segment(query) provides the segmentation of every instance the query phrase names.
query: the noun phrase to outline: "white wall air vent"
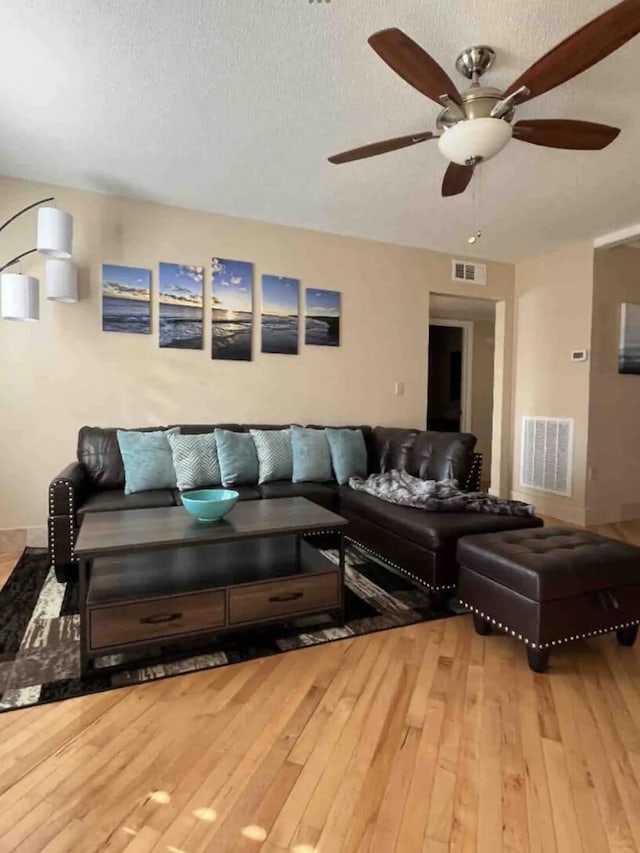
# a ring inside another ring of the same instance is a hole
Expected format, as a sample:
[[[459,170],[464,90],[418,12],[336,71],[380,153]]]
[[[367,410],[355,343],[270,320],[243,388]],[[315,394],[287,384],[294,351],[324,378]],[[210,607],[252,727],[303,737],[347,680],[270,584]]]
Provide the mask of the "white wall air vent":
[[[487,268],[485,264],[474,263],[458,260],[452,260],[452,280],[459,281],[481,285],[486,285],[487,278],[486,273]]]
[[[563,419],[536,417],[523,417],[523,424],[520,485],[526,487],[565,496],[572,496],[572,469],[574,421],[570,419]]]

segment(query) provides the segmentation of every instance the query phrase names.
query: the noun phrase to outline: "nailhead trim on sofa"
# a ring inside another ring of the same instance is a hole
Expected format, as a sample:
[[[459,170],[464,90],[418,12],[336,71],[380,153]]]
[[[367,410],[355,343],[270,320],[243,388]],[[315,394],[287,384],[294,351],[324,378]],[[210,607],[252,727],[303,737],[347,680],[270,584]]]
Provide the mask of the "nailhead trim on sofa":
[[[466,491],[480,491],[481,487],[481,480],[483,465],[483,458],[482,454],[474,453],[472,465],[463,488]]]
[[[623,623],[617,624],[607,628],[570,636],[547,643],[537,644],[489,616],[476,608],[461,600],[459,600],[462,605],[474,613],[485,619],[492,625],[518,639],[534,649],[544,649],[581,639],[589,638],[598,635],[612,632],[623,628],[640,625],[640,619],[633,620]]]
[[[66,493],[69,524],[69,549],[71,561],[75,559],[75,553],[74,549],[75,541],[74,518],[75,512],[73,487],[67,480],[54,480],[51,484],[49,491],[49,509],[50,521],[55,518],[55,513],[54,490],[59,487],[66,487],[67,495]],[[56,544],[55,523],[49,525],[49,549],[50,564],[55,567],[56,563]]]

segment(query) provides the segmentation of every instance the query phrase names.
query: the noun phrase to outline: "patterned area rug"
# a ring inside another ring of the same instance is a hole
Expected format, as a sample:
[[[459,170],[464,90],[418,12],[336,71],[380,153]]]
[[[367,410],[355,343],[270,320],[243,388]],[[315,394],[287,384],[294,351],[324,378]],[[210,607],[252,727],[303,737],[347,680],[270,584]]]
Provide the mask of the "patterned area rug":
[[[96,668],[120,667],[80,679],[78,587],[76,583],[60,584],[48,566],[46,552],[28,548],[0,592],[0,711],[6,711],[249,660],[304,647],[453,615],[432,610],[428,593],[355,547],[348,547],[346,557],[345,625],[338,627],[329,614],[301,618],[276,626],[222,634],[212,643],[198,647],[174,644],[153,650],[153,658],[146,660],[138,655],[131,662],[121,655],[96,659]],[[337,563],[337,552],[326,549],[325,554]]]

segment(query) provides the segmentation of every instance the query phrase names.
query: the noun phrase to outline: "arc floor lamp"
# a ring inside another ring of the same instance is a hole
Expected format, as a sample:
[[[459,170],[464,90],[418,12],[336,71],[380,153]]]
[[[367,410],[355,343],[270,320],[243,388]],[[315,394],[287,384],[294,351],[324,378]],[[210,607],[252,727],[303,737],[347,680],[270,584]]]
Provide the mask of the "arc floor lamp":
[[[48,299],[61,302],[74,302],[78,301],[77,268],[71,260],[73,233],[73,220],[71,214],[53,207],[40,207],[38,211],[36,247],[22,253],[0,266],[0,316],[4,319],[30,321],[39,320],[39,281],[35,277],[18,273],[4,271],[18,263],[25,257],[36,252],[43,254],[47,259],[45,264]],[[53,196],[30,204],[12,216],[0,226],[0,232],[24,213],[55,200]]]

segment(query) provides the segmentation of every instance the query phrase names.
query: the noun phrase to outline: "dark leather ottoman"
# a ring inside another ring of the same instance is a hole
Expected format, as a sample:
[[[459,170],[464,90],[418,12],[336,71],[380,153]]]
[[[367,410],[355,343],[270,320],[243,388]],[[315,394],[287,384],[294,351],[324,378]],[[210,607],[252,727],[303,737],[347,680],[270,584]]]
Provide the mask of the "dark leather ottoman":
[[[579,529],[557,527],[511,531],[463,537],[458,543],[457,557],[460,567],[458,595],[461,602],[473,612],[477,633],[487,634],[494,626],[526,643],[530,668],[537,672],[546,671],[552,649],[560,644],[616,630],[619,644],[633,646],[640,621],[640,548]]]

